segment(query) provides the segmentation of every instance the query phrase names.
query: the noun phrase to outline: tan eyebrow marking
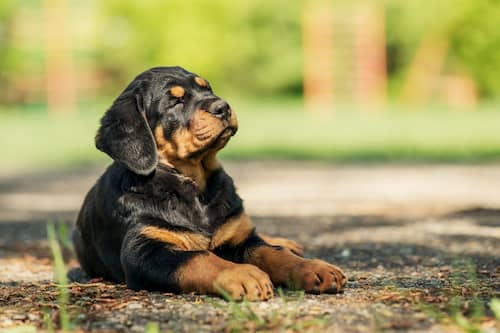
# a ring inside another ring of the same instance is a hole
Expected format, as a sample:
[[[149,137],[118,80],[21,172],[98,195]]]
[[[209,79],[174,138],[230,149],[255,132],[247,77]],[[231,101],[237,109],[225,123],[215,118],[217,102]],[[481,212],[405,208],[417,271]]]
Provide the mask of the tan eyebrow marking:
[[[206,87],[207,86],[207,82],[203,79],[199,77],[195,77],[195,79],[194,79],[197,84],[202,87]]]
[[[171,95],[177,98],[180,98],[184,96],[185,92],[184,88],[181,86],[175,86],[170,89],[170,91]]]

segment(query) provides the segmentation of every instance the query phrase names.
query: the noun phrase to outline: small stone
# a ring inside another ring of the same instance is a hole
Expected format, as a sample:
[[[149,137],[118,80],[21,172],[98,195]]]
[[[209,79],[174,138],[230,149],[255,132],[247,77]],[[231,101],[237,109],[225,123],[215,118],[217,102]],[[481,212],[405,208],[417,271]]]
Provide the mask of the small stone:
[[[133,303],[129,303],[127,307],[128,309],[133,310],[141,309],[143,308],[142,304],[134,302]]]
[[[341,256],[345,258],[346,258],[350,257],[351,253],[350,249],[344,249],[343,251],[342,249]]]
[[[144,331],[144,327],[143,327],[139,325],[133,325],[130,329],[130,331],[135,332],[142,332]]]
[[[40,319],[40,316],[37,314],[33,314],[31,313],[27,315],[28,319],[31,321],[35,321]]]
[[[12,319],[17,320],[23,320],[27,319],[27,316],[23,314],[15,314],[17,315],[13,315],[12,318]]]
[[[2,319],[0,323],[1,325],[6,327],[9,326],[13,325],[15,323],[12,320],[7,318],[8,319]]]

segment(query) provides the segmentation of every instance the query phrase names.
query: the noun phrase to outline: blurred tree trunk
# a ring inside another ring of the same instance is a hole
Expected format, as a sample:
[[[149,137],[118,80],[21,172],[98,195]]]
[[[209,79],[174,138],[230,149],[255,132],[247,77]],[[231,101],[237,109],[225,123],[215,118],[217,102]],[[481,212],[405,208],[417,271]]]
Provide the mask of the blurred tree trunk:
[[[385,102],[386,97],[387,75],[386,57],[385,20],[383,5],[378,2],[363,2],[357,6],[355,10],[354,35],[354,57],[355,61],[354,86],[354,97],[356,102],[363,105],[373,105]]]
[[[424,37],[416,52],[415,56],[409,68],[403,87],[401,98],[404,102],[415,105],[422,105],[428,102],[431,98],[434,91],[436,90],[439,79],[443,69],[448,51],[449,44],[446,38],[439,36],[429,35]]]
[[[317,0],[307,0],[304,7],[302,24],[303,36],[304,70],[304,81],[303,85],[305,106],[307,110],[315,111],[325,109],[330,109],[333,102],[333,18],[331,1]]]
[[[307,0],[304,8],[303,27],[304,70],[304,96],[306,108],[311,110],[326,109],[332,109],[333,104],[350,103],[356,105],[370,106],[385,102],[386,96],[387,76],[385,42],[385,19],[383,3],[379,2],[362,1],[353,3],[316,0]]]
[[[49,113],[58,114],[75,112],[77,106],[73,57],[71,45],[71,31],[68,22],[70,15],[67,0],[43,0],[45,38],[46,90],[48,107]]]

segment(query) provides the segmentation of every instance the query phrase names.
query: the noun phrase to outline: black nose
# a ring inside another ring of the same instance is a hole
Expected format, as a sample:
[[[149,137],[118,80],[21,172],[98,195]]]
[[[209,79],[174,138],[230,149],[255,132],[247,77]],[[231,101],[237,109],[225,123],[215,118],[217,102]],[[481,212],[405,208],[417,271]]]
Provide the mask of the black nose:
[[[208,111],[215,116],[220,118],[227,119],[229,118],[231,114],[231,110],[229,105],[227,102],[223,101],[217,101],[213,103],[212,104]]]

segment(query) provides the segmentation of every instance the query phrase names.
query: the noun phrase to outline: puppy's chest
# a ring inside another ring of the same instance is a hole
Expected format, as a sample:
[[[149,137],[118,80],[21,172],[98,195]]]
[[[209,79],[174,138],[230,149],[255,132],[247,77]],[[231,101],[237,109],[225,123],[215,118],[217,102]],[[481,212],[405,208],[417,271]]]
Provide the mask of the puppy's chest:
[[[155,239],[169,244],[177,249],[186,251],[207,250],[213,250],[223,245],[232,244],[237,244],[246,238],[253,228],[246,214],[229,215],[232,210],[228,204],[216,205],[205,205],[197,200],[197,202],[192,204],[193,211],[189,215],[187,221],[189,225],[181,231],[175,229],[176,223],[172,221],[165,220],[165,225],[159,227],[151,225],[142,230],[142,234],[148,238]]]
[[[222,246],[236,246],[246,239],[254,229],[247,216],[238,216],[240,217],[230,219],[218,227],[210,235],[193,232],[176,232],[166,229],[157,229],[151,230],[152,233],[145,235],[150,238],[154,238],[161,241],[168,243],[176,249],[187,251],[210,250],[214,250]]]
[[[157,206],[152,211],[159,212],[164,223],[148,226],[143,233],[148,237],[167,242],[182,250],[203,250],[212,249],[238,238],[239,231],[249,229],[249,220],[244,216],[242,201],[235,191],[232,179],[222,171],[210,178],[204,191],[200,194],[193,183],[181,178],[176,178],[176,183],[170,181],[166,186],[154,187]],[[166,184],[163,178],[161,185]]]
[[[240,213],[242,209],[240,201],[236,202],[225,195],[218,195],[208,200],[200,196],[194,198],[194,203],[193,205],[199,213],[200,219],[197,221],[193,220],[194,227],[201,231],[207,235],[213,235],[221,226],[225,224],[235,215]]]

